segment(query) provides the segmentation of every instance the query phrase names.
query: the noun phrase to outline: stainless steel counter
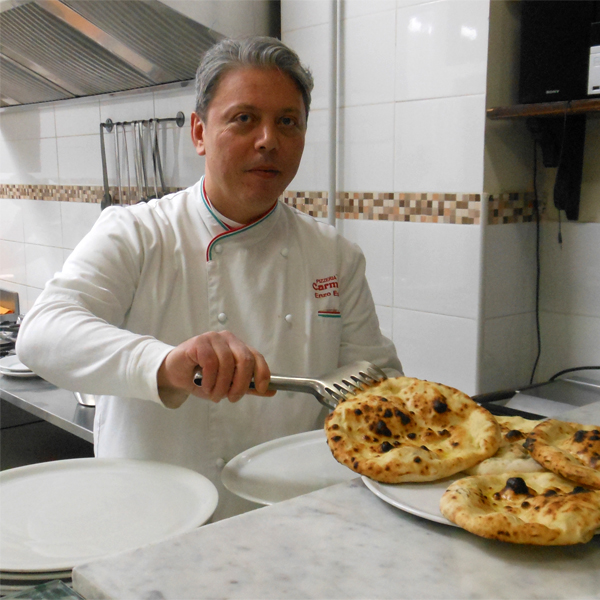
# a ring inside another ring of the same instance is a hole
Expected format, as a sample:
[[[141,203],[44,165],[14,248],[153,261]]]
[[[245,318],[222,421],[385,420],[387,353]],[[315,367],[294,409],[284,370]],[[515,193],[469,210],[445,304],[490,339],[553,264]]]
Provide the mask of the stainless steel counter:
[[[0,375],[0,398],[27,412],[48,422],[82,439],[93,443],[93,424],[95,408],[80,405],[72,392],[57,387],[39,378],[16,378]]]

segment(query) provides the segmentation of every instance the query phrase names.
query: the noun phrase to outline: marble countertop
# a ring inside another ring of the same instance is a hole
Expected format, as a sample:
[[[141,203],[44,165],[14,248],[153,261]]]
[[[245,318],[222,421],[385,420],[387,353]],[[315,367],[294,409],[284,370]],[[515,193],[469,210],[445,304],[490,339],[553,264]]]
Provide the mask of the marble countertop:
[[[425,520],[398,510],[373,495],[358,478],[351,481],[203,527],[180,537],[77,567],[73,574],[73,588],[88,600],[99,599],[173,600],[231,598],[248,599],[408,599],[421,598],[542,599],[554,598],[585,599],[600,598],[600,535],[585,545],[558,547],[521,546],[479,538],[461,529]],[[570,420],[595,422],[600,413],[600,403],[570,411]]]

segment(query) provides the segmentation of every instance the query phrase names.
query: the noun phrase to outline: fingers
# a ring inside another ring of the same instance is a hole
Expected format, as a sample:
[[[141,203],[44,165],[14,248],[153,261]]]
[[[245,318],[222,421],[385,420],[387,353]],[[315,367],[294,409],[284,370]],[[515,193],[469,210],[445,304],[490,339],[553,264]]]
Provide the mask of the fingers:
[[[190,349],[192,361],[201,367],[203,372],[202,385],[200,389],[196,389],[195,394],[213,401],[217,402],[226,397],[232,402],[236,402],[249,392],[250,383],[254,377],[257,392],[262,395],[266,392],[270,377],[270,371],[265,359],[259,352],[245,344],[230,332],[210,332],[188,341],[193,343]]]

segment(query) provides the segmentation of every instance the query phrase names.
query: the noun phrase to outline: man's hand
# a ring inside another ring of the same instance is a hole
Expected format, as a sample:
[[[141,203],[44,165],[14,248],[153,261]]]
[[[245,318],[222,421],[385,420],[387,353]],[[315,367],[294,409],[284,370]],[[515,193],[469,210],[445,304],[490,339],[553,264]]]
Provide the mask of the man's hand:
[[[270,370],[264,358],[259,352],[245,344],[229,331],[209,332],[187,340],[175,348],[167,355],[159,369],[157,376],[159,394],[166,407],[176,408],[182,405],[190,394],[216,402],[226,397],[232,402],[236,402],[246,393],[255,393],[259,395],[274,395],[267,388],[270,378]],[[193,377],[199,366],[202,370],[202,386],[198,387],[193,382]],[[256,392],[249,390],[249,384],[254,376]]]

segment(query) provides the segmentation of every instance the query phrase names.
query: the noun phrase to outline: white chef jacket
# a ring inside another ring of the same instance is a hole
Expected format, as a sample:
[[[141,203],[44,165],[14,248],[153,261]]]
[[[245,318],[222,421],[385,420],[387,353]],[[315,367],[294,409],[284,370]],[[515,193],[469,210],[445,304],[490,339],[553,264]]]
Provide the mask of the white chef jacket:
[[[234,230],[219,219],[204,195],[202,180],[192,187],[145,204],[105,209],[92,229],[65,262],[63,270],[50,281],[21,325],[17,347],[20,359],[42,377],[62,388],[98,395],[94,428],[95,452],[98,457],[123,457],[162,461],[191,468],[207,476],[218,488],[220,498],[215,520],[255,506],[224,490],[219,476],[224,464],[242,451],[268,440],[321,427],[324,410],[310,394],[279,392],[271,399],[248,395],[234,405],[225,400],[217,404],[191,396],[179,409],[166,409],[159,399],[156,373],[169,350],[186,340],[207,331],[228,330],[264,355],[273,374],[315,377],[356,360],[368,360],[385,368],[402,372],[393,343],[381,334],[370,291],[366,282],[364,257],[358,247],[339,235],[336,230],[280,202],[258,221]]]

